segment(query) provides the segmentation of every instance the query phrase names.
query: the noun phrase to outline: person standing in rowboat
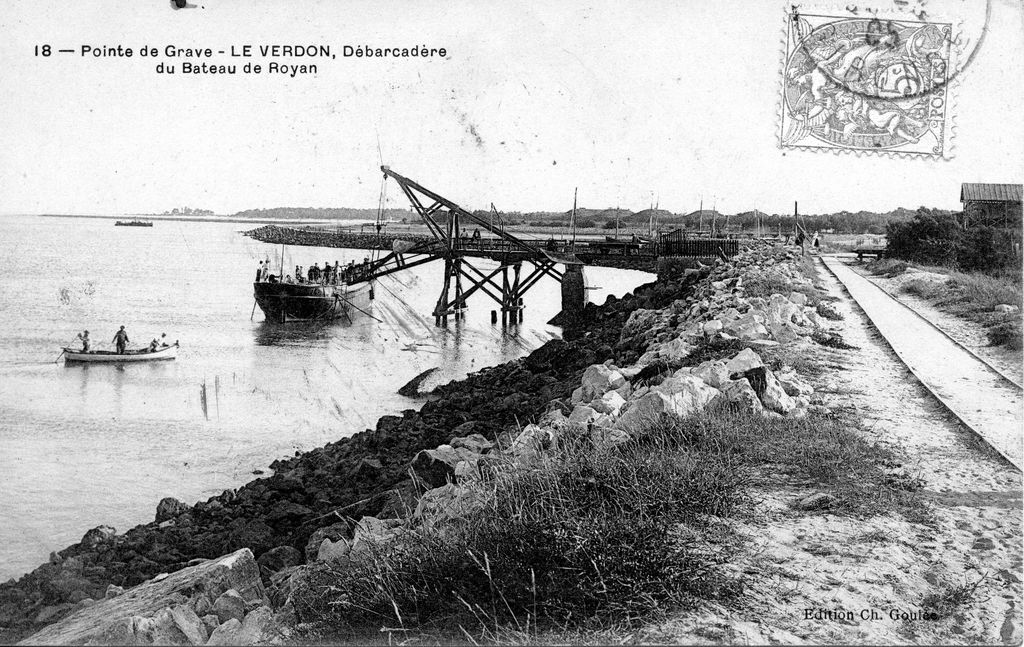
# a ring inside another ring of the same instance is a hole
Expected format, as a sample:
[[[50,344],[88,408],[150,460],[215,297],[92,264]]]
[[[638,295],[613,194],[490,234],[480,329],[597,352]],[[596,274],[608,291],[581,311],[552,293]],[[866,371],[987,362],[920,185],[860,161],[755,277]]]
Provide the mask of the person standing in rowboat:
[[[88,329],[77,335],[77,337],[82,343],[82,352],[87,353],[90,351],[90,342]]]
[[[129,339],[124,327],[123,324],[115,335],[113,341],[116,346],[117,354],[124,354]]]

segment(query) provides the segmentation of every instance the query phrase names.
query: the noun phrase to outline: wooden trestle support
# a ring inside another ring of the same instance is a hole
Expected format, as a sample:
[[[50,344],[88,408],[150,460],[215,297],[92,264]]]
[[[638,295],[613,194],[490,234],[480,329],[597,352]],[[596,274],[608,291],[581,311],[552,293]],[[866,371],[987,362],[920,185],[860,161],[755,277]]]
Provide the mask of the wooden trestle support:
[[[384,176],[395,180],[434,238],[434,243],[408,250],[409,254],[425,254],[429,257],[409,261],[396,251],[378,261],[375,275],[381,275],[439,258],[444,260],[442,288],[433,313],[436,325],[447,325],[448,316],[458,320],[463,319],[469,297],[479,290],[493,299],[499,306],[503,325],[522,322],[525,293],[546,275],[561,282],[565,273],[557,268],[559,261],[554,260],[541,249],[504,231],[487,220],[469,212],[446,198],[391,170],[386,166],[381,166]],[[493,234],[497,240],[470,239],[460,235],[464,220]],[[474,265],[469,258],[484,258],[498,261],[498,267],[488,272]],[[444,209],[447,213],[446,221],[440,224],[434,217]],[[523,276],[523,263],[528,263],[533,267]],[[463,285],[463,279],[469,284],[466,289]],[[500,285],[496,277],[501,274]]]

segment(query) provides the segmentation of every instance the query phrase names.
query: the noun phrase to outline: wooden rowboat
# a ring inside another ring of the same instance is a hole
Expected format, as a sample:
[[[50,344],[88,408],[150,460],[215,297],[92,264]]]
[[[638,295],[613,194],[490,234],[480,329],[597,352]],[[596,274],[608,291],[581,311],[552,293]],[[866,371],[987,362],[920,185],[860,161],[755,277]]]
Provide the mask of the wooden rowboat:
[[[169,346],[150,352],[147,348],[133,351],[129,350],[122,354],[112,351],[95,351],[85,352],[70,348],[64,348],[65,362],[108,363],[137,362],[147,361],[168,360],[175,359],[178,348],[177,344]]]

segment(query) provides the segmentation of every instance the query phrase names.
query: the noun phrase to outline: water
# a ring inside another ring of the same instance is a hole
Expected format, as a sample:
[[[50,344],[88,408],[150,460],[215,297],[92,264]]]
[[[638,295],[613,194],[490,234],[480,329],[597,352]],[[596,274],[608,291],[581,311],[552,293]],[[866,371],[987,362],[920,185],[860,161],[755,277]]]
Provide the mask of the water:
[[[258,308],[252,321],[252,279],[259,259],[280,260],[281,249],[238,234],[247,224],[158,222],[151,228],[115,227],[112,220],[16,216],[0,220],[0,438],[0,578],[17,576],[46,560],[50,552],[78,541],[87,529],[103,523],[123,530],[152,520],[157,500],[169,495],[191,503],[244,483],[274,460],[333,441],[373,426],[380,415],[417,407],[419,403],[396,394],[398,388],[427,368],[440,367],[428,386],[521,356],[560,333],[544,323],[559,311],[559,286],[546,278],[527,294],[525,323],[507,331],[489,321],[496,304],[479,292],[471,298],[467,319],[446,329],[434,328],[431,311],[440,288],[442,264],[434,262],[381,280],[371,312],[380,322],[362,314],[330,325],[264,324]],[[89,329],[94,348],[108,348],[119,325],[125,325],[133,346],[143,345],[162,332],[182,344],[176,361],[118,366],[65,364],[53,360],[81,329]],[[652,277],[640,272],[587,268],[591,299],[602,303],[607,294],[619,296]],[[365,251],[294,247],[286,250],[285,266],[363,259]]]

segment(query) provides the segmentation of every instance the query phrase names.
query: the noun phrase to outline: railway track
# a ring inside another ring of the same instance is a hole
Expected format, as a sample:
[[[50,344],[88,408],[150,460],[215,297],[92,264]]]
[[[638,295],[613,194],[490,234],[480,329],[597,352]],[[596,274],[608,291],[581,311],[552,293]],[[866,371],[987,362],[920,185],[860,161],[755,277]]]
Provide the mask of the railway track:
[[[858,274],[835,257],[821,257],[823,264],[845,288],[900,359],[937,400],[958,419],[1019,470],[1024,464],[1022,441],[1024,434],[1024,389],[1015,381],[996,369],[911,308],[870,280]]]

